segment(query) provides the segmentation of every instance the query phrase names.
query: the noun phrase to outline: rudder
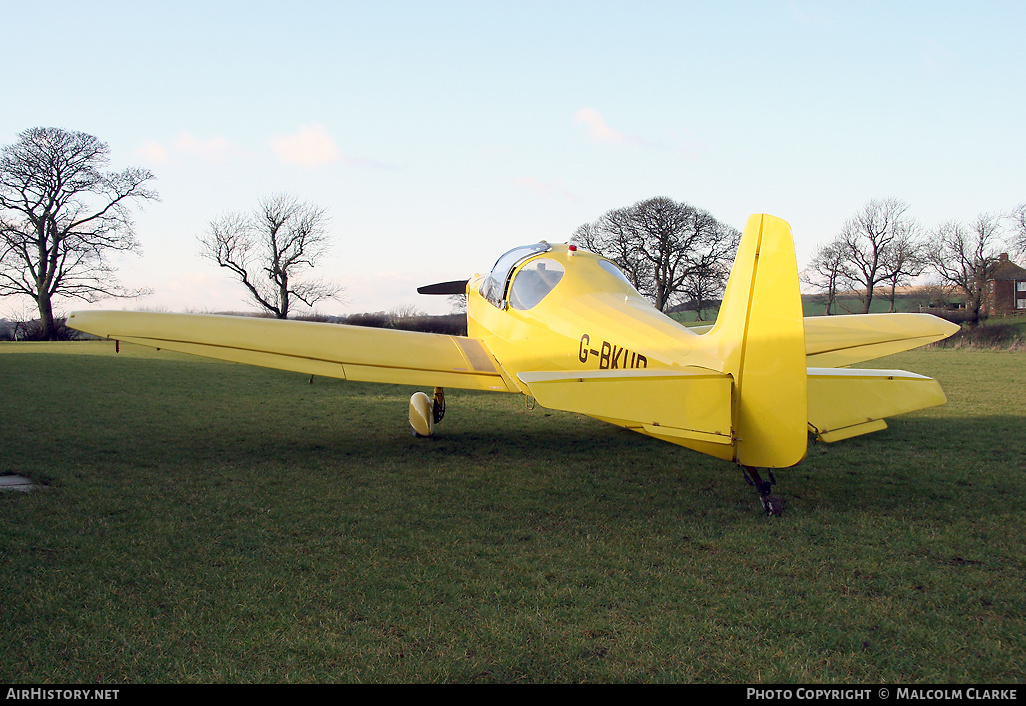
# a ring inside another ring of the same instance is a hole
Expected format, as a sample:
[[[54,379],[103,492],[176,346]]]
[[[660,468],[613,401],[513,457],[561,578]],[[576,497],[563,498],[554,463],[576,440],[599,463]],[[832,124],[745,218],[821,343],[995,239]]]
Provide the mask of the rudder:
[[[707,333],[709,350],[724,363],[723,371],[732,375],[735,382],[732,416],[736,442],[734,460],[741,465],[776,468],[792,466],[805,456],[808,434],[806,357],[802,306],[794,244],[789,223],[767,214],[755,214],[747,220],[715,326]]]

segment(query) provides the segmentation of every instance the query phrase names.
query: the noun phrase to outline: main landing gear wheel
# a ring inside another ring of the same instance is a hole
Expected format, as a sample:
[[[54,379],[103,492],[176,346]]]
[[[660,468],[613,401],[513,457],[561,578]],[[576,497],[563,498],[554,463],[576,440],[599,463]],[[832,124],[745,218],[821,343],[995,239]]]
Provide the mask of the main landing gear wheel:
[[[783,499],[779,496],[771,493],[771,487],[777,483],[772,471],[768,471],[769,475],[769,480],[764,482],[756,468],[748,466],[741,466],[742,471],[746,482],[755,488],[759,494],[763,507],[767,515],[772,516],[779,516],[782,514],[784,505]]]
[[[409,420],[415,436],[420,437],[428,437],[433,435],[434,427],[443,419],[445,412],[445,399],[443,387],[435,387],[433,398],[429,398],[426,393],[420,392],[415,393],[410,399]]]

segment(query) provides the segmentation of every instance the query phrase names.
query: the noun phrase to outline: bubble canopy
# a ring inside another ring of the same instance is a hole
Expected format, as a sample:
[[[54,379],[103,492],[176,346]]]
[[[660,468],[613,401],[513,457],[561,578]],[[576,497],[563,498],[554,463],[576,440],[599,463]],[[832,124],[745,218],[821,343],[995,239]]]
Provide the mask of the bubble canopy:
[[[480,291],[483,297],[499,309],[510,307],[516,310],[528,310],[540,303],[563,278],[565,267],[559,260],[551,257],[536,257],[552,250],[552,246],[544,241],[531,245],[520,246],[505,253],[496,262],[481,284]],[[629,287],[631,292],[638,292],[627,277],[614,262],[599,258],[597,262],[602,271],[612,275]]]
[[[516,266],[531,256],[551,250],[551,246],[543,241],[535,244],[517,247],[500,256],[482,284],[480,291],[483,297],[496,306],[502,308],[512,272]]]
[[[562,264],[555,260],[549,258],[541,257],[532,260],[520,268],[515,275],[508,296],[509,305],[514,309],[521,310],[527,310],[532,308],[542,301],[562,279],[565,270]]]

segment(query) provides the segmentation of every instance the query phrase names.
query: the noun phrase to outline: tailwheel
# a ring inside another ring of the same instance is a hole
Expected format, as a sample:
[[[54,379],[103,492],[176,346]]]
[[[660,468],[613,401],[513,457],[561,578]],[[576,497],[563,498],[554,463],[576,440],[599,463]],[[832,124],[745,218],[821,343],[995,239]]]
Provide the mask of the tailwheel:
[[[756,489],[759,494],[763,507],[767,515],[772,516],[779,516],[782,514],[784,505],[783,499],[778,495],[771,493],[771,487],[777,483],[772,471],[768,471],[769,475],[769,481],[763,480],[756,468],[749,466],[741,466],[745,481]]]

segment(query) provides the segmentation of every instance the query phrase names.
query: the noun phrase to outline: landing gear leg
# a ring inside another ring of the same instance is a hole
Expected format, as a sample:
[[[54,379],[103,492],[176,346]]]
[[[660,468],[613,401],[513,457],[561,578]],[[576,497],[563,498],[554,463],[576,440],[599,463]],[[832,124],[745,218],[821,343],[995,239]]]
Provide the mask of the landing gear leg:
[[[777,483],[771,471],[768,471],[769,475],[769,480],[764,482],[756,468],[748,466],[741,466],[745,481],[756,489],[760,496],[760,499],[767,515],[772,516],[781,516],[784,504],[782,498],[775,494],[771,494],[771,487]]]
[[[445,400],[444,389],[441,387],[435,387],[434,390],[431,410],[434,424],[438,424],[443,419],[445,412]]]

